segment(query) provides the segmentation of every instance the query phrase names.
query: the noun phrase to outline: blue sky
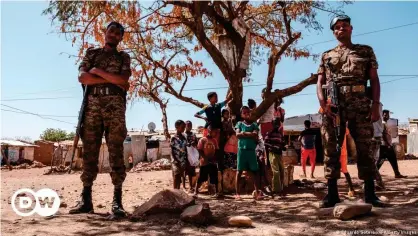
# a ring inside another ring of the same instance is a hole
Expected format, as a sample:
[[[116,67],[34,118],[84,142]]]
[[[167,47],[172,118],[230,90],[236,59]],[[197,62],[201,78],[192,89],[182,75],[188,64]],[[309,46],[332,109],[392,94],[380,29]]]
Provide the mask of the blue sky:
[[[41,132],[47,128],[59,128],[73,132],[82,96],[80,86],[77,80],[77,65],[75,59],[59,53],[76,54],[77,50],[71,46],[71,42],[66,40],[64,36],[55,34],[47,16],[41,16],[42,10],[47,6],[48,2],[7,2],[1,1],[1,99],[2,109],[11,110],[8,106],[43,115],[51,115],[60,117],[47,116],[67,123],[45,119],[31,115],[1,111],[1,137],[27,136],[37,140]],[[418,24],[352,38],[354,43],[368,44],[373,47],[378,60],[380,75],[418,75],[416,54],[418,50]],[[353,34],[358,34],[418,22],[417,10],[418,2],[357,2],[344,8],[345,12],[352,17]],[[405,122],[410,118],[418,118],[418,111],[413,104],[418,92],[418,78],[394,81],[382,85],[381,100],[385,108],[393,111],[393,117]],[[161,111],[154,105],[140,100],[127,106],[127,129],[147,129],[147,124],[152,121],[156,123],[157,129],[161,128]],[[298,81],[316,72],[319,63],[309,59],[299,60],[283,59],[278,66],[275,82]],[[286,97],[284,107],[288,116],[286,117],[318,112],[318,104],[313,85],[301,91],[302,96]],[[204,123],[194,118],[196,107],[171,98],[168,109],[169,125],[172,129],[176,119],[193,120],[195,127]],[[222,87],[227,85],[216,67],[209,60],[206,64],[213,73],[213,78],[191,80],[186,89]],[[318,18],[325,28],[322,32],[305,33],[300,45],[315,43],[333,39],[332,32],[328,30],[329,18],[328,14],[320,14]],[[252,83],[257,84],[265,82],[268,67],[263,64],[252,69]],[[244,102],[249,98],[259,99],[261,87],[247,87],[244,91]],[[311,46],[312,52],[320,53],[335,46],[336,41]],[[206,94],[211,90],[197,90],[184,93],[206,102]],[[394,77],[380,76],[382,83],[403,77]],[[220,97],[225,96],[227,89],[216,89]],[[275,85],[275,88],[283,88],[289,84]],[[10,101],[10,99],[30,99],[37,98],[37,100],[18,100]],[[47,101],[38,98],[57,98]],[[202,56],[201,60],[207,60],[209,56]]]

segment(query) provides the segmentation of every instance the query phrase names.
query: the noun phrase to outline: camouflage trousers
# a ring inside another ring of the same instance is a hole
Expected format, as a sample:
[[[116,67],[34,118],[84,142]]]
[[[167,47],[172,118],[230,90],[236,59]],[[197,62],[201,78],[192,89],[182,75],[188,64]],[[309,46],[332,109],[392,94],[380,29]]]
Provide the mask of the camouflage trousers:
[[[81,178],[84,187],[91,186],[96,178],[99,170],[98,166],[99,160],[99,154],[102,142],[103,133],[105,134],[105,138],[109,154],[109,162],[112,170],[110,174],[114,187],[121,187],[126,177],[126,168],[124,163],[123,148],[123,143],[127,135],[127,131],[125,119],[126,101],[124,97],[115,95],[105,96],[89,95],[85,112],[83,126],[81,130],[81,137],[83,144],[83,171]]]
[[[374,178],[376,169],[374,157],[374,151],[372,145],[373,131],[373,125],[370,118],[370,113],[371,109],[370,104],[370,100],[366,97],[356,97],[354,96],[341,99],[341,115],[340,130],[341,130],[339,139],[341,148],[347,126],[355,143],[357,154],[357,160],[358,174],[359,178],[363,180],[367,179]],[[333,120],[323,114],[323,118],[321,132],[324,149],[324,156],[325,178],[330,179],[336,179],[340,178],[340,170],[341,166],[340,161],[340,157],[337,152],[337,143],[336,132],[333,125]]]

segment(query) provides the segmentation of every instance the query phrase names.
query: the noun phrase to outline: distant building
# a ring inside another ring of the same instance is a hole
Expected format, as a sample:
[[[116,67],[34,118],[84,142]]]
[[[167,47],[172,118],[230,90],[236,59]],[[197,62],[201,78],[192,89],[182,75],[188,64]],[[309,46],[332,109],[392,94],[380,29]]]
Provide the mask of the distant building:
[[[0,140],[1,144],[1,149],[3,150],[7,145],[8,147],[9,152],[8,153],[8,157],[11,164],[15,164],[23,162],[25,159],[31,161],[35,160],[34,159],[34,151],[36,146],[37,148],[37,145],[31,144],[24,142],[13,140]],[[3,156],[1,156],[1,160],[3,160]],[[0,155],[3,155],[2,152]]]

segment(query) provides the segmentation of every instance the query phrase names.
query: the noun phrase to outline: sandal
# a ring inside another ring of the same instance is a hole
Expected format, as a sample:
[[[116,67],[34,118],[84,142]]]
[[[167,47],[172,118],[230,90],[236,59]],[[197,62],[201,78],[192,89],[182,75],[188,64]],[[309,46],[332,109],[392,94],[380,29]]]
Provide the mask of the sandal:
[[[257,193],[255,197],[254,195],[254,199],[257,200],[262,200],[266,197],[265,196],[262,192],[263,191],[259,191],[258,195]]]
[[[238,200],[236,201],[240,200],[239,201],[242,200],[241,196],[237,194],[235,195],[234,196],[235,200]]]

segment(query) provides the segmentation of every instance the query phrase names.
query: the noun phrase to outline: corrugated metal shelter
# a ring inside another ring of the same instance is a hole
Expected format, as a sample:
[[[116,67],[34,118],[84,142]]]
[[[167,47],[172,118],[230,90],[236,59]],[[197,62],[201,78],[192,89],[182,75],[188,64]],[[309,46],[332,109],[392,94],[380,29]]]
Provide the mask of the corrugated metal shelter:
[[[39,147],[36,145],[14,140],[0,140],[2,148],[3,150],[4,146],[8,146],[9,148],[8,157],[10,162],[12,163],[16,163],[20,160],[25,159],[32,161],[34,160],[34,153],[35,147]]]
[[[418,156],[418,131],[416,132],[412,132],[407,135],[407,141],[408,145],[407,152],[409,154],[411,154],[415,156]]]
[[[138,163],[138,162],[142,162],[146,160],[146,136],[142,134],[132,134],[130,135],[131,139],[131,148],[133,156],[133,161],[134,165]]]

